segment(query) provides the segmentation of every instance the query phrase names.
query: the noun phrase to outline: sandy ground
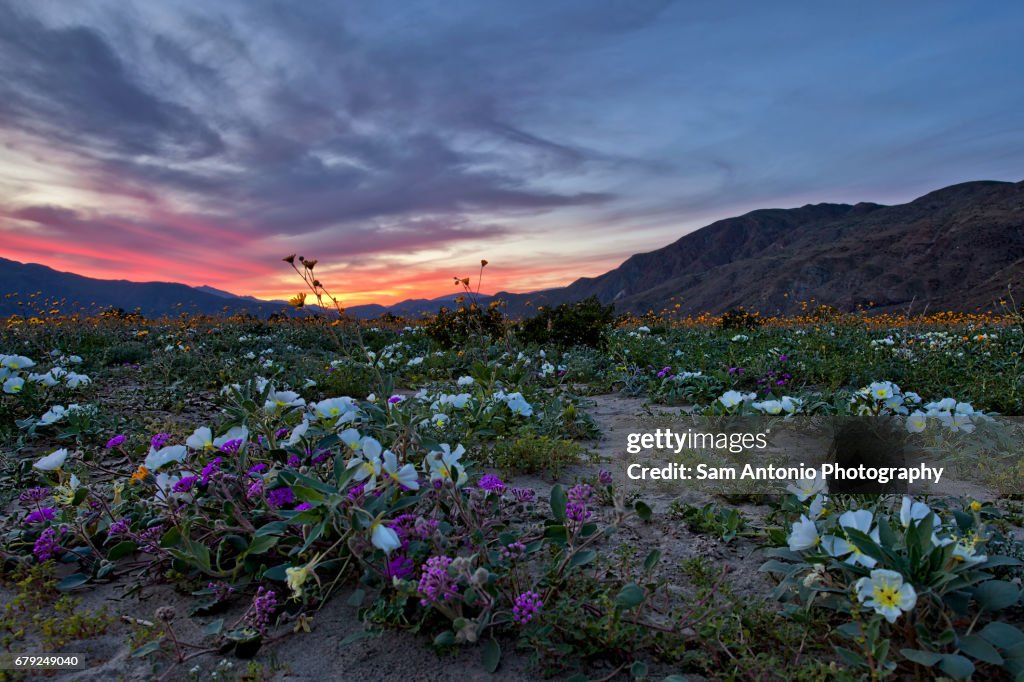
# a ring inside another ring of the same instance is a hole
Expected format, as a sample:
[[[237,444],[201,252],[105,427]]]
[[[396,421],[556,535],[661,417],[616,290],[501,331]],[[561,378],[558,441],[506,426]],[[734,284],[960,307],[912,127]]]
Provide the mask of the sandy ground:
[[[537,680],[540,674],[530,665],[529,652],[516,652],[514,641],[502,641],[503,661],[496,676],[485,672],[479,647],[462,647],[456,656],[440,657],[427,647],[427,639],[403,632],[389,632],[343,645],[344,638],[363,631],[354,607],[347,604],[347,593],[338,594],[315,615],[310,633],[300,633],[263,647],[256,657],[275,680],[446,681],[473,682],[477,680]],[[667,580],[667,595],[691,591],[676,567],[687,558],[701,556],[730,569],[729,581],[751,592],[764,594],[776,584],[758,569],[765,559],[753,542],[741,537],[729,543],[690,532],[683,523],[665,513],[674,500],[700,505],[714,498],[706,493],[674,485],[652,486],[626,482],[625,467],[630,460],[624,449],[625,433],[636,429],[638,424],[663,425],[680,409],[647,405],[643,400],[615,395],[590,397],[584,409],[595,418],[604,436],[590,445],[603,461],[569,468],[560,479],[567,486],[577,479],[593,477],[601,467],[612,471],[617,482],[639,492],[655,513],[651,523],[632,518],[604,545],[607,551],[625,543],[634,549],[641,560],[655,547],[663,553],[655,577]],[[156,678],[147,660],[131,658],[128,642],[132,629],[120,616],[151,620],[159,606],[173,606],[178,614],[174,628],[183,641],[202,641],[201,629],[216,617],[187,617],[193,597],[176,593],[170,584],[154,583],[131,595],[122,597],[123,584],[96,585],[76,592],[85,610],[105,606],[119,618],[104,636],[68,645],[66,651],[83,653],[94,666],[88,670],[62,673],[39,679],[79,680],[93,682],[113,680],[142,681]],[[214,654],[199,657],[180,666],[165,678],[190,680],[188,669],[197,664],[202,672],[198,679],[210,679],[209,672],[225,657]],[[518,477],[512,483],[536,488],[543,499],[554,482],[534,477]],[[767,507],[739,504],[743,515],[756,523],[765,515]],[[675,671],[651,665],[652,680]],[[10,600],[10,590],[0,589],[0,601]],[[234,660],[235,671],[243,670],[247,662]],[[602,677],[602,670],[591,670],[592,677]],[[624,672],[614,679],[631,679]],[[611,514],[606,507],[599,513]]]

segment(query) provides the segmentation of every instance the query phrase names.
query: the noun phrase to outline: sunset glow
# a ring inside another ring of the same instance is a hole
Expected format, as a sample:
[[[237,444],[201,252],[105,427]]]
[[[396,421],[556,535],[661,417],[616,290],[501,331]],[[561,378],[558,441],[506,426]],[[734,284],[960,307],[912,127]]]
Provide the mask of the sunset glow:
[[[767,206],[789,207],[818,201],[900,203],[934,187],[972,179],[1020,179],[1024,139],[1017,114],[1024,104],[1022,89],[997,87],[1022,55],[1012,22],[993,9],[914,11],[907,6],[828,8],[829,16],[807,17],[803,11],[749,2],[744,10],[656,1],[491,8],[375,3],[349,9],[330,3],[302,3],[283,9],[256,3],[227,4],[213,12],[208,4],[116,3],[3,5],[0,15],[0,256],[93,277],[206,285],[272,300],[295,295],[297,280],[280,258],[294,252],[319,259],[321,280],[348,305],[452,294],[454,276],[475,276],[480,258],[489,260],[482,291],[533,291],[604,273],[635,252],[650,251],[716,219]],[[824,42],[843,42],[843,51],[823,50]],[[759,29],[769,18],[784,34]]]

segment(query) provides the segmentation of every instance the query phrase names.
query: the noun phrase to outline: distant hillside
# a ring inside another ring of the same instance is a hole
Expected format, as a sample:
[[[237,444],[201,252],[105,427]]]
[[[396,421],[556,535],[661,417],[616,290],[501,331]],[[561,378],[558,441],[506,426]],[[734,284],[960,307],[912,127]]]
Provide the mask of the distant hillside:
[[[0,301],[0,317],[15,314],[31,314],[36,306],[47,300],[64,302],[59,307],[62,312],[92,312],[111,307],[132,311],[137,310],[148,317],[181,313],[217,315],[246,312],[264,317],[287,308],[285,304],[274,302],[265,302],[218,294],[176,283],[154,282],[141,283],[122,280],[101,280],[63,272],[39,264],[25,264],[0,258],[0,289],[5,295]]]
[[[1024,183],[980,181],[946,187],[903,205],[885,206],[871,203],[810,205],[789,209],[763,209],[712,223],[660,249],[631,256],[617,268],[595,278],[582,278],[565,287],[524,294],[503,293],[478,297],[481,304],[500,299],[511,316],[530,315],[538,308],[595,296],[622,312],[677,310],[680,314],[723,311],[740,306],[770,314],[797,312],[800,301],[814,300],[846,311],[871,304],[875,310],[986,310],[1006,293],[1008,284],[1024,285]],[[108,306],[140,311],[148,317],[184,312],[211,314],[246,312],[262,316],[290,309],[284,301],[262,301],[213,288],[160,282],[144,283],[93,279],[0,258],[0,293],[17,295],[0,298],[0,316],[25,312],[28,295],[39,290],[41,299],[65,299],[64,310],[94,311]],[[390,305],[361,305],[348,308],[349,315],[371,320],[386,312],[413,318],[433,314],[442,306],[453,307],[457,293],[434,299],[413,299]]]
[[[878,310],[962,310],[987,309],[1006,293],[1008,283],[1024,284],[1024,183],[980,181],[946,187],[903,205],[885,206],[870,203],[809,205],[792,209],[764,209],[713,223],[653,252],[634,255],[614,270],[594,278],[582,278],[565,287],[532,294],[497,293],[511,314],[524,314],[541,305],[552,305],[594,296],[624,312],[656,312],[679,305],[679,313],[722,312],[740,305],[767,313],[798,311],[799,302],[812,299],[847,311],[871,303]]]

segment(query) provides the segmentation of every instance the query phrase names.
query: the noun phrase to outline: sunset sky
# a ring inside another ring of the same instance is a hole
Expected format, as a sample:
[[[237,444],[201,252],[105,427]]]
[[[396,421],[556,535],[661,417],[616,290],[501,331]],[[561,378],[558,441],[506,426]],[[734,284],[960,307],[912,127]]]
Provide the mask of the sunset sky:
[[[709,222],[760,207],[787,207],[825,201],[898,203],[957,181],[1024,179],[1024,2],[677,2],[637,0],[266,2],[53,2],[0,0],[0,256],[100,278],[175,281],[282,299],[300,290],[283,257],[294,252],[319,260],[319,277],[349,305],[453,293],[452,276],[475,274],[480,258],[489,259],[483,290],[532,291],[603,273],[632,253],[656,249]]]

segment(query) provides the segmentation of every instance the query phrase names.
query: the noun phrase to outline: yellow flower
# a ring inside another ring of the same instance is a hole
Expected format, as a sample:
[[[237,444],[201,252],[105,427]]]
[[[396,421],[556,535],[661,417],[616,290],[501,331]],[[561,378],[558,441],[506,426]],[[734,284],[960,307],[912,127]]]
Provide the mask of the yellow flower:
[[[981,510],[982,506],[980,502],[975,500],[970,503],[970,508],[973,512],[977,512]]]
[[[134,485],[135,483],[143,480],[149,475],[149,471],[144,465],[140,465],[137,471],[132,474],[130,478],[130,483]]]
[[[303,307],[305,302],[306,294],[302,293],[299,293],[294,296],[288,300],[288,304],[293,307],[297,309]]]

